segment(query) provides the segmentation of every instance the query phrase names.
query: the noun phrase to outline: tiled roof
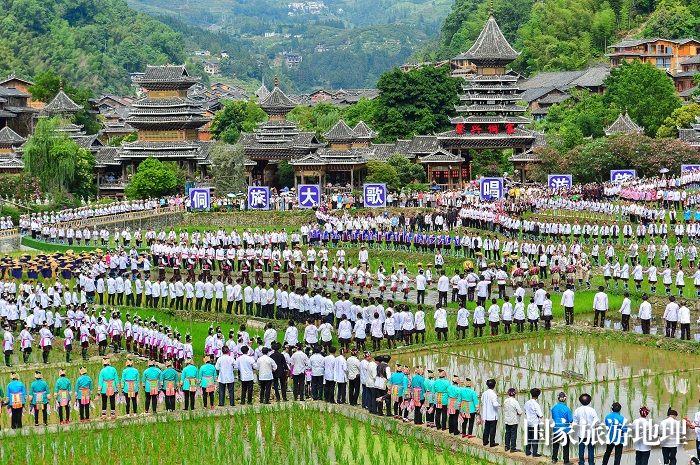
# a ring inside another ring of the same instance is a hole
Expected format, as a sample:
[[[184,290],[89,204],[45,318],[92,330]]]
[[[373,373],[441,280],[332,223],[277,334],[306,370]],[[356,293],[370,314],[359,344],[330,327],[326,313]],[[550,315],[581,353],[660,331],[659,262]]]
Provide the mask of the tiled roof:
[[[258,98],[261,101],[265,99],[269,96],[270,92],[268,88],[266,87],[264,83],[262,83],[260,87],[256,90],[255,94]]]
[[[553,92],[544,96],[538,100],[539,103],[547,105],[548,104],[553,104],[560,103],[569,99],[571,96],[570,94],[563,92]]]
[[[439,146],[436,136],[423,135],[419,135],[414,137],[410,142],[410,144],[408,148],[408,152],[412,154],[428,154],[438,150]]]
[[[265,110],[272,110],[277,109],[290,110],[297,106],[297,103],[292,100],[277,86],[275,86],[268,96],[260,101],[259,106]]]
[[[72,136],[72,138],[80,147],[88,149],[95,149],[99,146],[103,145],[101,141],[99,141],[97,133],[93,135],[80,135]]]
[[[575,71],[543,72],[535,75],[518,83],[519,88],[527,90],[529,89],[546,88],[566,88],[574,81],[584,75],[585,71],[581,70]]]
[[[118,148],[111,146],[100,147],[95,156],[96,166],[119,165],[120,161],[118,159]]]
[[[324,138],[329,141],[351,141],[357,138],[355,134],[351,128],[341,118],[330,130],[323,134]]]
[[[370,159],[385,161],[390,157],[397,153],[396,144],[371,144],[372,154]]]
[[[13,153],[10,157],[4,158],[0,158],[0,170],[7,169],[24,169],[24,162],[22,158]]]
[[[680,140],[693,146],[700,146],[700,136],[697,131],[693,129],[683,128],[678,128],[679,136],[679,140]]]
[[[607,48],[623,48],[634,47],[648,43],[656,42],[661,40],[666,41],[680,45],[683,45],[689,42],[697,40],[692,38],[674,39],[668,39],[656,37],[654,38],[625,39],[611,45]]]
[[[479,61],[490,62],[494,61],[501,62],[509,62],[516,59],[519,54],[513,49],[504,36],[499,27],[494,17],[490,16],[476,41],[472,46],[464,55],[465,58],[477,64]]]
[[[81,106],[74,102],[61,88],[51,102],[50,102],[44,106],[43,111],[49,114],[72,113],[78,112],[81,108]]]
[[[617,119],[609,126],[605,130],[605,134],[609,136],[610,135],[624,133],[622,134],[643,133],[643,128],[635,123],[629,116],[628,113],[620,113]]]
[[[423,157],[419,158],[420,163],[435,163],[439,162],[448,163],[461,163],[465,160],[463,158],[457,155],[451,153],[443,149],[439,149],[432,153]]]
[[[679,92],[679,96],[685,98],[693,96],[694,93],[698,90],[698,86],[693,86],[683,91]]]
[[[353,129],[354,133],[358,139],[372,139],[376,137],[376,133],[370,128],[361,120]]]
[[[30,96],[29,95],[14,88],[0,86],[0,96],[7,97],[22,97],[26,98]]]
[[[143,75],[139,77],[139,81],[176,81],[189,76],[189,75],[184,65],[168,65],[156,66],[148,65]]]
[[[6,79],[2,80],[0,80],[0,85],[4,85],[9,82],[14,80],[22,82],[25,84],[30,86],[34,84],[33,82],[19,77],[14,74],[10,74]]]
[[[7,126],[4,126],[0,131],[0,144],[7,145],[19,145],[25,142],[27,139],[23,137],[18,134],[13,130]]]
[[[700,64],[700,54],[698,54],[684,60],[680,62],[681,65],[690,64]]]
[[[610,68],[604,64],[587,68],[582,75],[571,82],[569,86],[578,87],[584,87],[588,88],[593,87],[600,87],[604,85],[604,82],[610,74]]]

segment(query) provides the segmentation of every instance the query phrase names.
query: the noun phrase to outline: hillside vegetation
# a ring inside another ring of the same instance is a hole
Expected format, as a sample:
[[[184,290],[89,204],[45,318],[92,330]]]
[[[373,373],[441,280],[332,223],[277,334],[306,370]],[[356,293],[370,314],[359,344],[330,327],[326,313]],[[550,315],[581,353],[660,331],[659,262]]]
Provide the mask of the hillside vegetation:
[[[69,80],[99,91],[129,92],[129,73],[143,70],[148,63],[157,64],[183,61],[185,57],[182,37],[167,26],[148,16],[134,11],[122,0],[1,0],[0,8],[0,76],[13,72],[18,75],[32,77],[45,70],[52,69]]]

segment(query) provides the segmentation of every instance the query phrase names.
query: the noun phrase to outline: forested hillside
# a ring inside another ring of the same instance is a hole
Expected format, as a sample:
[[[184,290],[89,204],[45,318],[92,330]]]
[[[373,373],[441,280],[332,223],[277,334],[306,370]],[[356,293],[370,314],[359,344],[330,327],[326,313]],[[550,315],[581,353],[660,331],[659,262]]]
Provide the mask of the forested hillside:
[[[298,1],[292,2],[272,0],[211,0],[205,3],[183,0],[129,0],[130,5],[171,25],[186,36],[188,49],[205,49],[214,52],[224,48],[232,57],[222,67],[223,75],[244,80],[265,78],[269,82],[274,75],[282,75],[283,82],[288,82],[292,90],[301,92],[319,88],[373,87],[381,73],[405,62],[416,49],[437,36],[443,21],[452,6],[453,0],[346,0]],[[303,59],[296,67],[286,67],[283,58],[285,52],[300,55]],[[203,32],[189,33],[186,29]]]
[[[657,36],[671,38],[700,37],[700,0],[618,0],[614,1],[586,0],[493,0],[494,13],[503,32],[522,54],[514,64],[515,69],[528,73],[547,70],[566,70],[579,68],[604,56],[606,47],[621,37],[652,37]],[[444,22],[438,39],[415,54],[415,60],[448,58],[467,50],[477,36],[488,14],[490,2],[483,0],[456,0],[452,10]]]
[[[146,64],[162,64],[170,62],[183,62],[185,57],[182,37],[167,26],[148,16],[131,10],[123,0],[1,0],[0,5],[0,77],[12,73],[26,77],[32,77],[47,69],[52,69],[70,81],[97,91],[130,92],[129,73],[143,70]]]

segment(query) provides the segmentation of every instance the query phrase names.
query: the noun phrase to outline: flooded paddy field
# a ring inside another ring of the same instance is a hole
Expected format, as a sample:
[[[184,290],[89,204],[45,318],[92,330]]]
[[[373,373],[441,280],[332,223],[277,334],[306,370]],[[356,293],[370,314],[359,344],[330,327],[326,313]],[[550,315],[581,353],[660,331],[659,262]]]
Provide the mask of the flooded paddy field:
[[[485,381],[490,378],[497,379],[497,391],[502,401],[508,388],[516,387],[521,406],[530,398],[529,390],[535,386],[541,389],[540,403],[547,419],[559,391],[566,392],[571,410],[579,406],[578,398],[581,393],[590,393],[593,399],[592,405],[602,418],[609,413],[612,402],[619,402],[622,406],[622,414],[630,421],[637,417],[639,408],[644,405],[648,407],[654,420],[659,421],[666,417],[666,411],[670,408],[676,409],[682,417],[692,417],[700,408],[700,356],[606,339],[595,334],[578,335],[538,333],[529,338],[506,341],[479,343],[470,338],[470,344],[455,343],[426,350],[398,354],[395,358],[399,363],[432,369],[445,368],[448,373],[470,378],[479,394],[485,389]],[[690,443],[684,451],[679,451],[679,463],[683,463],[694,451],[694,434],[689,434]],[[622,463],[634,463],[634,452],[629,448]],[[654,450],[651,460],[654,464],[661,450]],[[600,455],[605,447],[599,446]],[[504,430],[500,424],[499,435]]]

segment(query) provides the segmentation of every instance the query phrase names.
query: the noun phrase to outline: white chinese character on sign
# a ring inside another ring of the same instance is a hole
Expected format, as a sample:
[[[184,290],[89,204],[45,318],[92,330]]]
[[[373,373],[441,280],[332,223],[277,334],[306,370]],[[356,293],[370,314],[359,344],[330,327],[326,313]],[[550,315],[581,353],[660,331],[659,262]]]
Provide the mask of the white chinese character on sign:
[[[625,171],[622,171],[614,173],[613,178],[613,182],[620,183],[628,180],[633,178],[634,176],[635,175],[631,172]]]
[[[192,195],[192,208],[199,209],[204,209],[208,208],[208,200],[209,194],[205,191],[197,190]]]
[[[366,188],[366,202],[371,205],[380,205],[384,203],[383,198],[383,193],[384,195],[383,189],[379,186],[370,186]]]
[[[262,207],[266,205],[266,190],[262,189],[254,189],[250,191],[250,201],[252,206],[257,207]]]
[[[493,179],[494,180],[489,180],[482,183],[482,193],[484,197],[489,197],[493,199],[499,199],[501,195],[501,184],[499,180]]]
[[[550,181],[550,187],[555,189],[566,188],[570,187],[569,180],[567,177],[561,176],[563,177],[552,177]]]
[[[300,203],[305,206],[312,206],[316,205],[316,198],[317,192],[311,187],[305,187],[307,188],[302,188],[301,193]]]

